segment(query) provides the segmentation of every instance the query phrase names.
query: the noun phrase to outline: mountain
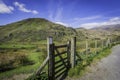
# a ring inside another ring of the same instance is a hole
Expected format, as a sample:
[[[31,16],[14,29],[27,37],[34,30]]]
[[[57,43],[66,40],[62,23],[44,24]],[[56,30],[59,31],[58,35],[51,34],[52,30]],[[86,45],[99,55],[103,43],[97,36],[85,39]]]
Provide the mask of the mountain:
[[[84,34],[85,38],[90,39],[104,39],[108,36],[110,32],[106,31],[102,31],[98,30],[100,31],[96,30],[88,29],[81,28],[77,28],[76,31],[79,33],[77,34],[81,33]],[[110,35],[112,35],[111,33]]]
[[[100,32],[102,34],[103,34],[107,37],[120,37],[120,24],[117,24],[113,25],[107,25],[101,26],[94,28],[90,29],[98,32]]]
[[[62,25],[54,23],[42,18],[30,18],[28,19],[27,19],[16,22],[2,26],[1,25],[0,32],[0,42],[34,42],[42,40],[47,40],[45,39],[49,36],[53,36],[55,40],[65,40],[69,38],[71,37],[69,36],[73,36],[77,35],[77,33],[75,29],[68,27],[66,27]]]
[[[80,28],[76,29],[76,31],[79,31],[83,33],[85,37],[89,38],[90,40],[90,38],[93,39],[98,38],[99,39],[103,38],[102,39],[110,37],[116,37],[120,36],[120,24],[115,24],[117,25],[105,25],[97,27],[90,29],[86,29],[82,28],[84,29]]]
[[[120,24],[115,24],[117,25],[107,25],[94,28],[92,29],[95,30],[100,30],[113,31],[120,31]]]
[[[48,20],[41,18],[30,18],[26,19],[16,22],[2,26],[0,26],[0,43],[5,42],[37,42],[43,40],[47,40],[45,39],[49,36],[53,36],[53,39],[57,41],[65,41],[70,39],[71,37],[76,36],[77,36],[77,40],[83,40],[87,38],[90,39],[94,39],[96,38],[101,39],[105,38],[109,36],[111,37],[112,36],[120,35],[120,25],[103,26],[91,29],[91,30],[86,29],[82,28],[79,28],[75,29],[70,27],[66,27],[62,25],[54,23]]]

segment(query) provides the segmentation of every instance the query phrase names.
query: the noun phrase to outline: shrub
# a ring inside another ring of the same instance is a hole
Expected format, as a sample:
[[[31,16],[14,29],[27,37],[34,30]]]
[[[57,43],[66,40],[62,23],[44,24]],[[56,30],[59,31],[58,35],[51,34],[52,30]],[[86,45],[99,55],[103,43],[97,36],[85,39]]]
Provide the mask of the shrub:
[[[16,59],[15,57],[15,60],[18,65],[24,65],[33,64],[34,62],[28,58],[28,55],[24,53],[20,53],[19,55],[15,55]]]
[[[36,52],[40,52],[41,50],[42,49],[38,48],[37,47]]]
[[[17,52],[19,50],[17,49],[13,49],[13,52]]]
[[[8,54],[7,54],[3,53],[5,54],[0,54],[1,55],[0,58],[0,72],[1,72],[12,69],[14,68],[13,63],[15,62],[14,57],[13,57]]]
[[[1,54],[0,52],[1,57],[0,55],[0,72],[2,72],[13,69],[19,66],[24,65],[29,65],[34,64],[34,62],[28,58],[27,54],[23,53],[7,53]]]

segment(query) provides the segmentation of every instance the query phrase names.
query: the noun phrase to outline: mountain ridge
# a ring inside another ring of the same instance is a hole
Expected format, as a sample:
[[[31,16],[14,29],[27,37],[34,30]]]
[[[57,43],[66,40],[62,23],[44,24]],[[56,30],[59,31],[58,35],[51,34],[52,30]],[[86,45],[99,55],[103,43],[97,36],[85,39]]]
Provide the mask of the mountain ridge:
[[[66,27],[62,25],[54,23],[43,18],[30,18],[26,19],[16,22],[9,24],[6,25],[1,27],[0,30],[0,40],[1,42],[12,41],[19,42],[24,41],[22,42],[26,41],[30,42],[33,41],[37,41],[44,40],[47,38],[45,37],[51,36],[55,36],[53,37],[57,40],[63,40],[64,38],[67,39],[69,38],[68,35],[71,36],[73,36],[77,34],[77,31],[76,33],[75,29],[68,27]]]
[[[89,29],[80,28],[76,28],[76,29],[71,27],[67,27],[63,25],[55,23],[52,22],[46,19],[42,18],[30,18],[26,19],[19,21],[9,24],[5,25],[0,27],[0,42],[35,42],[43,40],[47,40],[45,39],[49,36],[54,36],[54,40],[63,41],[70,40],[71,37],[76,36],[78,40],[93,39],[97,38],[100,39],[104,39],[108,36],[113,36],[117,34],[118,35],[120,34],[119,32],[120,30],[116,31],[115,32],[114,28],[111,28],[112,32],[109,30],[105,30],[103,25],[103,29],[96,28],[88,30]]]
[[[98,27],[92,28],[92,30],[101,30],[114,31],[118,31],[116,30],[120,31],[120,24],[116,24],[114,25],[106,25]]]

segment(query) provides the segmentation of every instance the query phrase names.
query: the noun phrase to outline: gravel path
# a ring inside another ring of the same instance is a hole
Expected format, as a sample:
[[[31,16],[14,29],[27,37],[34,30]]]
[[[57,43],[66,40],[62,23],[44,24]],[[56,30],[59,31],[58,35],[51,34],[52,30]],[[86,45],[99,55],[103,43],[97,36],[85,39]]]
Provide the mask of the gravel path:
[[[120,80],[120,45],[118,45],[112,48],[112,55],[111,53],[108,57],[104,58],[99,62],[97,63],[99,64],[90,67],[90,72],[87,73],[79,79],[69,79],[72,80]]]

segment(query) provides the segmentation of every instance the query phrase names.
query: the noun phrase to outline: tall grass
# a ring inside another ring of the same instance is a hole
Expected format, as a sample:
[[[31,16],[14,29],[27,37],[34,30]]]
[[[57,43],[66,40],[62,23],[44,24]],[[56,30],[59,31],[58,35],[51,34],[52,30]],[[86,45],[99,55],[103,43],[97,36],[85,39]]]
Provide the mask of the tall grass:
[[[103,58],[104,57],[108,56],[111,52],[110,48],[105,48],[104,50],[99,52],[100,53],[92,53],[85,55],[87,54],[83,54],[79,55],[81,56],[81,61],[79,61],[76,67],[71,69],[70,70],[68,74],[69,77],[80,76],[82,76],[86,71],[86,67],[91,65],[93,63]]]
[[[17,43],[17,47],[14,47],[12,46],[16,44],[9,44],[9,46],[4,46],[7,44],[3,44],[1,45],[0,46],[1,46],[0,57],[0,70],[1,68],[0,76],[0,80],[2,80],[2,79],[11,77],[15,75],[24,74],[29,74],[33,73],[38,69],[40,65],[43,61],[46,56],[47,52],[46,51],[44,45],[36,47],[36,45],[27,45],[27,44],[23,46],[18,44]],[[21,47],[25,47],[26,48],[21,48]],[[40,50],[37,50],[38,49]]]

